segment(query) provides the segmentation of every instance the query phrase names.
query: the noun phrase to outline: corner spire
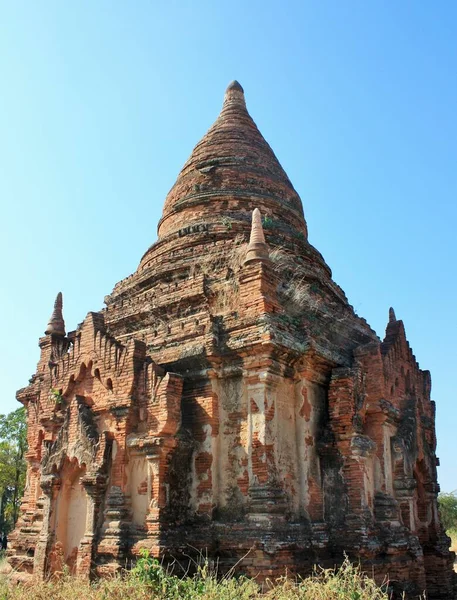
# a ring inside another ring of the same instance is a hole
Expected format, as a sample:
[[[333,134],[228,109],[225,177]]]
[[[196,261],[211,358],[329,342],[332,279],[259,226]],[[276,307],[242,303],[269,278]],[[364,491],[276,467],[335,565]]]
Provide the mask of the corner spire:
[[[389,350],[397,341],[399,337],[403,338],[405,343],[407,343],[405,330],[404,325],[402,320],[397,320],[394,309],[391,307],[389,310],[389,320],[387,324],[385,336],[381,346],[382,353],[386,354]]]
[[[50,335],[65,336],[65,321],[64,323],[62,308],[63,310],[63,301],[62,294],[60,291],[57,295],[54,305],[54,308],[46,329],[45,335]]]
[[[252,221],[249,245],[247,249],[246,257],[244,261],[245,265],[252,262],[267,261],[269,260],[269,251],[265,239],[261,218],[261,214],[259,209],[255,208],[252,214]]]

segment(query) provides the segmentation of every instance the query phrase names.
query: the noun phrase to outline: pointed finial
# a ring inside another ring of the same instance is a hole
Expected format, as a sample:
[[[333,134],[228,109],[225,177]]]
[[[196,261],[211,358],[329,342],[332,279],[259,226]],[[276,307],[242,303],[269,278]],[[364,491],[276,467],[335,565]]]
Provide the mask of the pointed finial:
[[[244,91],[242,87],[238,81],[234,80],[228,86],[225,93],[224,102],[224,106],[231,104],[236,104],[244,107],[246,106],[245,101],[244,95]]]
[[[245,261],[244,259],[244,264],[256,261],[265,261],[269,260],[269,251],[265,239],[262,223],[260,210],[256,207],[252,214],[252,221],[249,245],[248,246]]]
[[[259,209],[255,208],[252,214],[252,221],[250,239],[250,245],[257,243],[265,243],[264,233],[261,218],[261,214]]]
[[[54,305],[54,309],[51,316],[46,329],[45,334],[48,335],[54,335],[65,336],[65,324],[62,311],[63,305],[62,293],[60,291],[57,295]]]
[[[242,92],[240,93],[244,93],[244,90],[240,83],[236,80],[233,80],[227,87],[227,92],[230,90],[236,90]]]
[[[394,309],[391,306],[389,309],[389,323],[392,323],[397,321]]]

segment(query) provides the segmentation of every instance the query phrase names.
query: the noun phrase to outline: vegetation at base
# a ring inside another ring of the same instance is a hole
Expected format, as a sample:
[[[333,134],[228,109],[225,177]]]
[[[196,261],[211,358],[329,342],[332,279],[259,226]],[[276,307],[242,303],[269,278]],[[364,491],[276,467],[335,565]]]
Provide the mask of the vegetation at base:
[[[457,553],[457,491],[447,493],[440,493],[438,497],[439,508],[441,517],[441,521],[447,534],[451,539],[451,549]]]
[[[26,467],[25,454],[27,447],[26,413],[24,408],[20,408],[6,415],[0,415],[0,532],[8,532],[12,530],[19,514],[19,509],[25,485]]]
[[[230,575],[220,578],[207,560],[197,566],[196,574],[180,577],[170,572],[144,550],[134,569],[121,575],[89,584],[64,572],[57,578],[47,582],[34,582],[32,586],[10,586],[6,574],[0,580],[0,600],[18,600],[26,598],[30,600],[75,600],[140,600],[253,600],[262,598],[266,600],[388,600],[388,594],[347,560],[337,569],[317,570],[313,576],[305,579],[299,579],[288,577],[281,578],[262,587],[254,580],[246,577]]]
[[[441,517],[441,521],[445,530],[457,529],[457,491],[447,493],[440,493],[438,496],[439,509]]]
[[[446,532],[447,534],[451,539],[451,545],[450,549],[455,552],[457,553],[457,528],[453,529],[451,529]]]

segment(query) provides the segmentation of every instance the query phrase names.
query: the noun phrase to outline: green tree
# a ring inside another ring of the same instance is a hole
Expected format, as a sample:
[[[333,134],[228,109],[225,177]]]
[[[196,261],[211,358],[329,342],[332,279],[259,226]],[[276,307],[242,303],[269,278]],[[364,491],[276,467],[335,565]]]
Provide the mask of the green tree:
[[[443,525],[445,530],[457,529],[457,491],[449,493],[440,493],[438,497],[439,507],[440,512],[441,516],[441,521]]]
[[[8,531],[12,529],[18,517],[21,498],[24,490],[26,470],[25,454],[27,447],[26,408],[20,408],[7,415],[0,415],[0,529]]]

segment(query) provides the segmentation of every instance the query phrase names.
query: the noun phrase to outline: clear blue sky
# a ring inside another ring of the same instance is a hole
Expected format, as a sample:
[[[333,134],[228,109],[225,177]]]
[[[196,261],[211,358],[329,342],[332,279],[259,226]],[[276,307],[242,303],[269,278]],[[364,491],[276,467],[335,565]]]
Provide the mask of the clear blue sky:
[[[16,409],[15,390],[26,385],[38,358],[37,342],[46,325],[56,293],[62,290],[67,328],[73,330],[89,310],[98,310],[116,282],[134,271],[144,250],[154,241],[164,198],[190,151],[218,115],[227,83],[235,77],[244,86],[249,110],[302,197],[312,243],[320,250],[357,311],[383,336],[390,304],[405,323],[407,334],[421,367],[431,369],[437,416],[439,475],[443,491],[457,489],[457,420],[455,374],[457,366],[457,241],[457,2],[387,1],[205,1],[14,1],[0,0],[0,71],[1,326],[0,349],[1,413]]]

